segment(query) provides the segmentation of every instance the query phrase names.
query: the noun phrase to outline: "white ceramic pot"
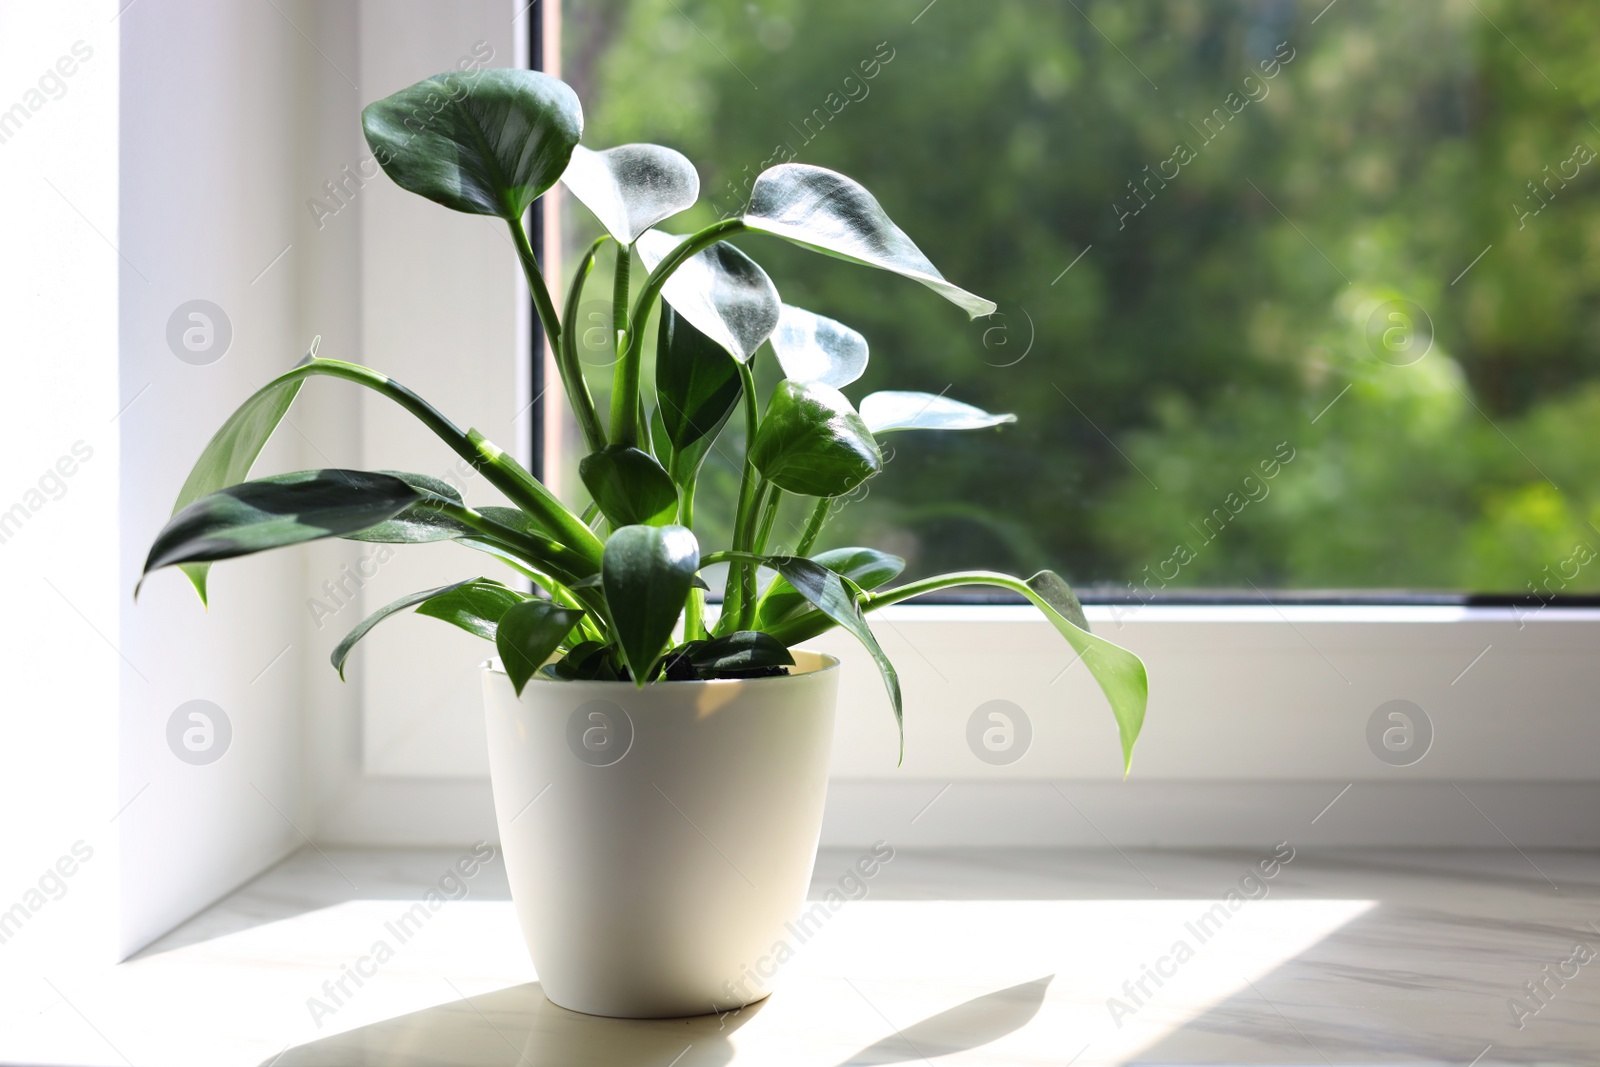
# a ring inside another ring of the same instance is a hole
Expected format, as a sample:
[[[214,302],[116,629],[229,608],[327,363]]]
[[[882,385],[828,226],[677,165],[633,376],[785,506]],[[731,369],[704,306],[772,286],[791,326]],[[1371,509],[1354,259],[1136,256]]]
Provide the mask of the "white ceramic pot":
[[[794,940],[785,926],[799,915],[814,865],[826,792],[838,673],[834,658],[796,649],[793,674],[773,678],[659,683],[530,681],[519,698],[497,664],[484,671],[489,751],[496,815],[515,908],[544,993],[561,1007],[596,1015],[640,1018],[694,1015],[727,1010],[761,999],[771,992],[770,963],[776,945]]]

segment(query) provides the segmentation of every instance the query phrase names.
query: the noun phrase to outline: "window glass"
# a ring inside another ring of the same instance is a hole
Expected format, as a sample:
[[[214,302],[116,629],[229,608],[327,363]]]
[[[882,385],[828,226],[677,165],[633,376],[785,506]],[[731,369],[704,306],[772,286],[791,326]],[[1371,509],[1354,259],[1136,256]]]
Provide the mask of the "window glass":
[[[851,398],[882,388],[926,390],[1019,416],[1016,425],[976,432],[895,434],[886,471],[835,518],[821,545],[874,544],[906,555],[911,576],[954,568],[1055,569],[1101,594],[1214,588],[1581,592],[1600,588],[1600,385],[1594,332],[1600,309],[1600,216],[1594,62],[1600,31],[1589,5],[1558,0],[1427,2],[927,0],[588,0],[565,11],[563,70],[584,99],[590,147],[651,140],[684,150],[700,167],[702,204],[662,228],[682,233],[738,211],[762,167],[791,159],[838,169],[862,181],[953,282],[998,301],[999,313],[976,322],[919,285],[751,235],[738,242],[769,270],[786,301],[841,320],[867,335],[873,361]],[[723,539],[741,443],[732,425],[711,457],[698,510],[706,539]],[[598,272],[584,314],[604,325],[610,281]],[[566,221],[573,244],[600,231],[576,205]],[[587,347],[603,395],[606,328]],[[777,527],[792,544],[805,515],[798,500]],[[776,368],[764,349],[760,380],[770,388]]]

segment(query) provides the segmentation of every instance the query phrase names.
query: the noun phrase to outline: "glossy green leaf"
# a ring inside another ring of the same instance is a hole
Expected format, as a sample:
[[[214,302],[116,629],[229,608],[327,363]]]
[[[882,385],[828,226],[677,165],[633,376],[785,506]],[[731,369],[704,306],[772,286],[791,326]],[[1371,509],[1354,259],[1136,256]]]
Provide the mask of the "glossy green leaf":
[[[388,604],[366,617],[341,640],[330,656],[330,661],[343,680],[346,661],[353,647],[360,641],[379,623],[399,612],[422,603],[434,597],[453,591],[469,583],[470,579],[465,581],[409,594]]]
[[[582,458],[579,464],[580,477],[605,516],[616,527],[639,525],[663,526],[676,519],[678,504],[677,489],[668,473],[655,458],[640,449],[618,445],[612,445]]]
[[[620,678],[619,666],[611,648],[595,641],[580,643],[558,661],[543,668],[543,672],[550,677],[560,680],[616,681]]]
[[[548,601],[535,599],[512,605],[500,618],[495,639],[501,662],[519,695],[529,679],[546,661],[583,617],[583,612],[560,607]]]
[[[762,172],[752,186],[750,206],[743,221],[749,226],[844,259],[897,273],[927,286],[976,317],[993,313],[997,305],[949,283],[914,243],[886,214],[876,199],[862,185],[837,172],[806,164],[784,163]]]
[[[699,563],[699,546],[692,532],[681,526],[630,525],[617,530],[606,544],[602,565],[603,589],[618,645],[637,685],[644,685],[653,663],[665,648],[683,608]]]
[[[1021,589],[1076,651],[1107,698],[1118,724],[1126,774],[1130,768],[1133,749],[1142,727],[1148,696],[1148,680],[1145,666],[1137,655],[1089,632],[1081,606],[1066,582],[1053,572],[1043,571],[1030,578]]]
[[[798,381],[818,381],[836,388],[841,388],[859,379],[868,365],[869,353],[867,341],[860,333],[834,320],[785,303],[781,310],[779,322],[769,340],[786,377]]]
[[[372,472],[330,469],[272,476],[231,486],[201,498],[175,515],[156,537],[145,563],[144,574],[173,564],[222,560],[327,537],[352,533],[390,519],[421,498],[419,492],[396,477]]]
[[[353,534],[343,535],[350,540],[380,543],[426,543],[471,536],[475,531],[429,506],[427,497],[441,498],[459,505],[462,501],[459,491],[449,483],[431,476],[399,471],[377,471],[400,479],[424,495],[424,499],[408,507],[391,519]]]
[[[234,411],[208,442],[180,490],[173,509],[174,516],[199,499],[219,490],[245,481],[256,459],[293,402],[304,380],[291,373],[259,389]],[[185,563],[180,567],[191,580],[204,604],[207,600],[208,563]],[[301,368],[314,362],[314,353],[308,353],[296,367]]]
[[[689,159],[675,150],[654,144],[628,144],[597,152],[576,145],[561,181],[575,197],[591,211],[616,241],[630,247],[638,237],[656,224],[694,205],[699,195],[699,176]]]
[[[364,133],[378,163],[400,187],[459,211],[519,221],[529,205],[561,176],[583,131],[582,107],[569,86],[554,77],[531,70],[494,68],[436,75],[366,106],[362,114]]]
[[[782,381],[772,395],[750,452],[750,460],[764,477],[786,491],[809,496],[831,497],[845,494],[881,469],[882,458],[871,432],[843,394],[821,382]]]
[[[707,336],[740,361],[748,361],[771,334],[779,320],[781,302],[775,286],[762,268],[733,245],[720,241],[687,260],[669,278],[662,289],[662,299]],[[651,271],[686,238],[653,230],[641,235],[635,246],[643,265]]]
[[[721,677],[791,665],[795,662],[787,647],[766,633],[758,631],[739,631],[685,647],[688,657],[702,678]]]
[[[681,451],[719,432],[740,400],[742,389],[738,365],[726,350],[669,306],[664,306],[660,315],[655,368],[658,409],[662,429],[674,450]]]
[[[1017,421],[1015,414],[991,414],[971,405],[937,394],[909,391],[880,391],[868,395],[860,402],[860,415],[872,433],[877,434],[902,430],[961,430],[986,428]]]
[[[811,560],[846,578],[863,591],[869,591],[890,582],[904,570],[905,560],[898,556],[866,547],[844,547],[825,551],[811,556]],[[765,629],[798,615],[806,609],[808,602],[781,574],[760,601],[756,624],[758,628]]]
[[[768,557],[767,564],[774,567],[789,584],[822,613],[861,642],[877,665],[890,698],[900,738],[900,758],[904,753],[902,694],[895,668],[881,648],[867,623],[858,603],[860,591],[851,581],[809,558],[781,557]]]
[[[417,613],[442,620],[489,641],[496,640],[498,625],[505,613],[516,604],[526,601],[529,597],[490,579],[478,578],[455,586],[422,602],[417,609]]]

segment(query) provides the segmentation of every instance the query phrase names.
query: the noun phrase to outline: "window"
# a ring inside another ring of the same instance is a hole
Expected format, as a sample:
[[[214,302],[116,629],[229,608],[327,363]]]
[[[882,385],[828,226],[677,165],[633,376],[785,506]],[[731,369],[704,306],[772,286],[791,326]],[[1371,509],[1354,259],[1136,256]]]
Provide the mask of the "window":
[[[841,319],[869,337],[874,361],[853,396],[881,387],[925,389],[1019,416],[1017,425],[977,433],[900,435],[886,469],[834,523],[823,544],[875,543],[907,556],[910,576],[979,565],[1024,572],[1050,565],[1100,599],[1146,600],[1199,589],[1265,595],[1434,592],[1549,597],[1600,591],[1600,360],[1593,329],[1600,282],[1594,169],[1600,129],[1586,117],[1585,70],[1600,31],[1570,3],[1475,4],[1208,2],[784,2],[599,0],[566,6],[562,72],[584,99],[591,146],[649,139],[682,149],[701,168],[702,204],[665,228],[684,233],[737,210],[762,167],[792,158],[841,170],[863,181],[951,280],[1000,302],[997,316],[972,322],[918,285],[825,262],[775,241],[742,240],[790,302]],[[708,463],[699,513],[714,522],[736,489],[737,429]],[[575,204],[564,218],[570,244],[599,231]],[[606,286],[596,285],[585,321],[607,325]],[[605,328],[592,330],[595,363],[606,362]]]

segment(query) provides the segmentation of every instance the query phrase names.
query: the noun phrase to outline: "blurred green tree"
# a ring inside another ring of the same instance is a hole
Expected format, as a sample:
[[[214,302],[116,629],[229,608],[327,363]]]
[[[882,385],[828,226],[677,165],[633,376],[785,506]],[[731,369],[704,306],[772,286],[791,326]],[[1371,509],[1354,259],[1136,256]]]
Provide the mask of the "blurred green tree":
[[[1283,0],[958,0],[852,3],[847,0],[585,0],[567,6],[562,61],[586,105],[591,147],[645,140],[679,147],[701,167],[702,204],[665,228],[680,233],[736,211],[761,166],[793,157],[861,179],[952,280],[1001,303],[997,316],[969,324],[929,291],[882,276],[828,268],[777,242],[741,239],[791,302],[840,319],[869,337],[874,363],[851,396],[884,387],[926,389],[1020,416],[1020,424],[975,434],[903,434],[871,492],[834,520],[826,544],[870,539],[908,555],[911,575],[967,566],[1056,567],[1087,588],[1459,589],[1516,593],[1562,572],[1560,592],[1600,591],[1600,565],[1571,565],[1577,546],[1600,546],[1600,200],[1597,196],[1600,21],[1570,0],[1294,3]],[[709,462],[704,494],[732,496],[736,435]],[[599,231],[578,208],[568,214],[573,242]]]

